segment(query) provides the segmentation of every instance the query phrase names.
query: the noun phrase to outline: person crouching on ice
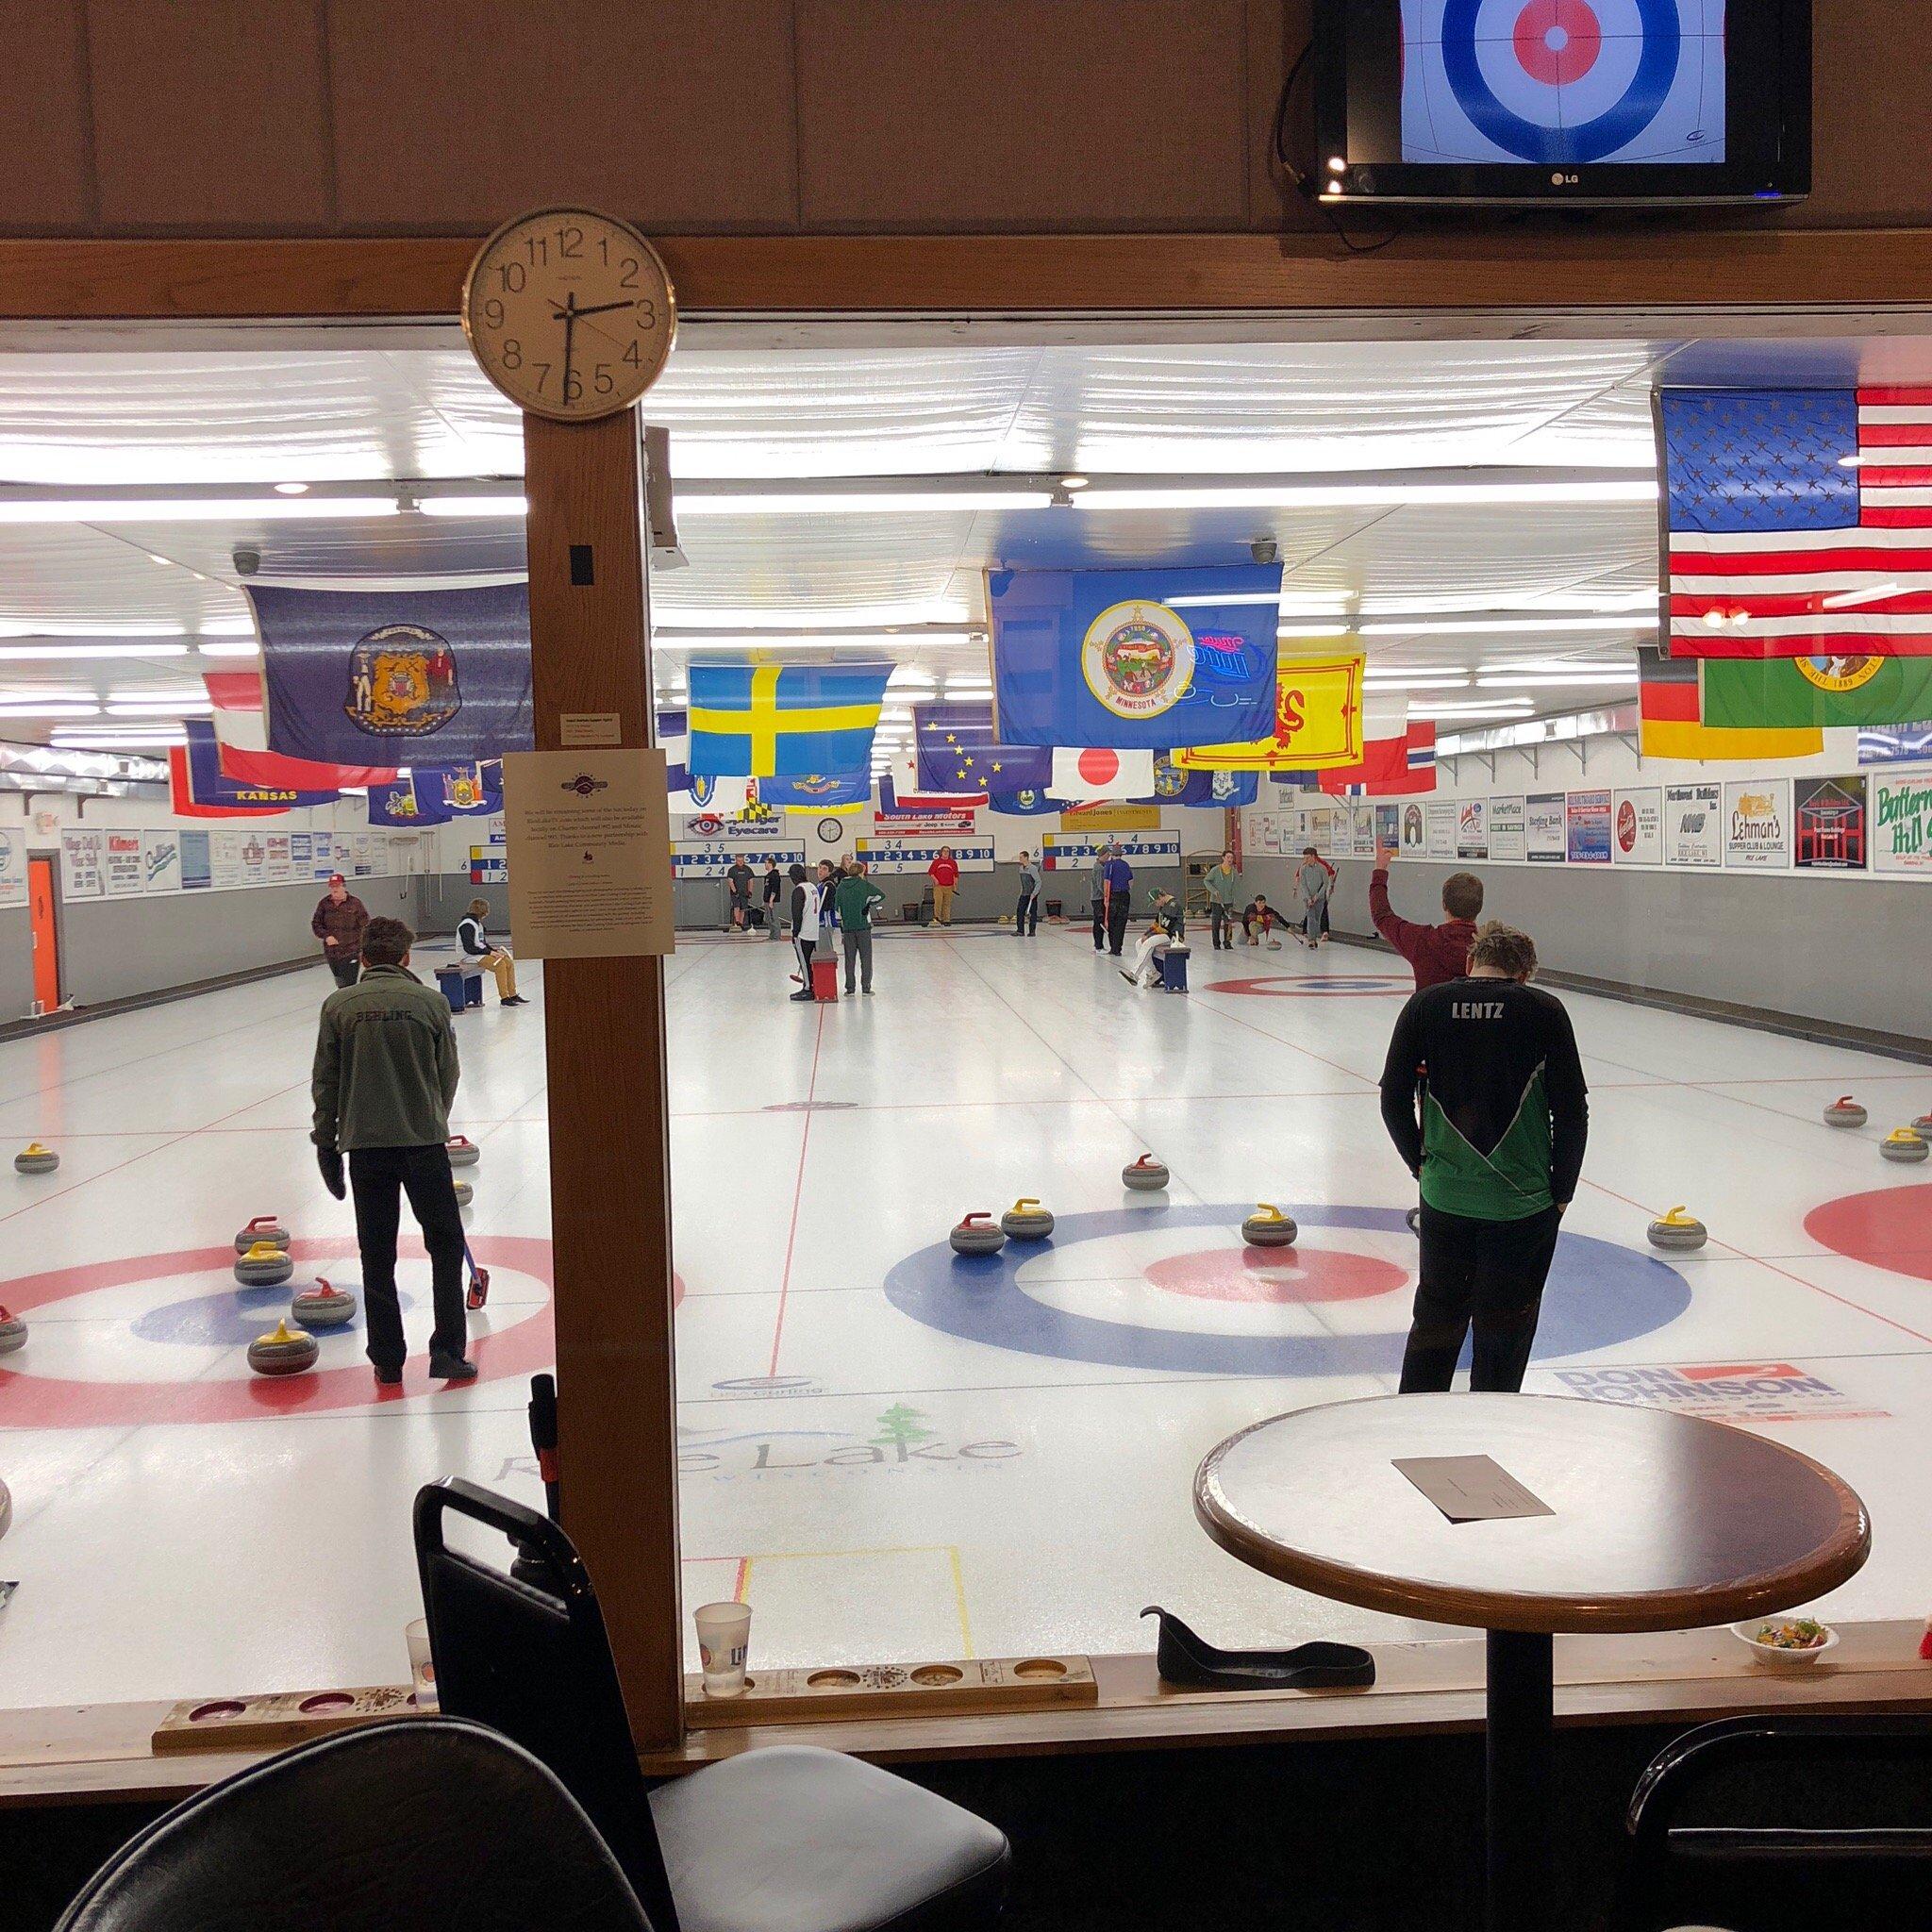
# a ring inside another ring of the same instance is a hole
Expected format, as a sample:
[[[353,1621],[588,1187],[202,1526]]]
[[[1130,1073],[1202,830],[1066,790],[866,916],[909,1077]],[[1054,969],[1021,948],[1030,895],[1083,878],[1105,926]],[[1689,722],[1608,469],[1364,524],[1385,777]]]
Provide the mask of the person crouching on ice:
[[[1143,989],[1160,986],[1162,977],[1160,960],[1170,944],[1181,941],[1184,938],[1184,917],[1181,904],[1170,891],[1158,890],[1154,894],[1152,908],[1152,924],[1139,941],[1132,969],[1120,968],[1123,978]]]

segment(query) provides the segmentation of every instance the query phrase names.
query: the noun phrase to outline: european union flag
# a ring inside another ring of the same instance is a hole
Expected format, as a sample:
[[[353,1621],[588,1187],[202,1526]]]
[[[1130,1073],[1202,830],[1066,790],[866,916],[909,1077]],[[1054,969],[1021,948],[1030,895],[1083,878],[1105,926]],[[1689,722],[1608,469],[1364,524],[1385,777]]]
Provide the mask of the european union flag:
[[[809,774],[792,778],[765,778],[758,780],[758,803],[775,808],[834,812],[855,809],[871,802],[872,781],[869,769],[844,774]]]
[[[389,782],[371,784],[367,793],[368,823],[372,825],[409,828],[448,823],[452,815],[441,803],[440,787],[428,788],[419,794],[414,774]]]
[[[912,707],[918,778],[921,787],[933,793],[1014,792],[1024,789],[1043,792],[1052,779],[1052,748],[999,743],[991,701],[980,703],[942,703]]]
[[[989,578],[997,736],[1009,744],[1155,750],[1257,741],[1272,736],[1275,723],[1279,565],[1213,568],[992,572]]]
[[[870,770],[873,741],[891,665],[774,666],[739,662],[693,664],[689,673],[690,772],[698,776],[800,777]]]

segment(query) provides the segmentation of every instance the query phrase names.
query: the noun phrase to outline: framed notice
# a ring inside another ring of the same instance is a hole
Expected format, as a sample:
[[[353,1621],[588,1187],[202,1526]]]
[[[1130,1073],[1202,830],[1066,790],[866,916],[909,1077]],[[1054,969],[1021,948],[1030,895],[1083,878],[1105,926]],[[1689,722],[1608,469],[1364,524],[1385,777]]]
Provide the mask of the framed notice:
[[[1932,769],[1895,777],[1876,778],[1874,783],[1873,838],[1874,870],[1881,873],[1915,874],[1932,879]]]
[[[1725,830],[1724,866],[1728,869],[1784,871],[1790,869],[1791,829],[1791,781],[1787,778],[1757,778],[1725,782],[1724,789]]]
[[[174,891],[182,889],[182,835],[173,829],[145,831],[142,835],[142,864],[145,891],[150,893]]]
[[[199,829],[184,829],[178,834],[180,884],[184,891],[209,890],[212,886],[212,858],[209,832]]]
[[[1865,870],[1868,865],[1868,779],[1862,774],[1801,780],[1794,783],[1792,810],[1795,861],[1798,868],[1816,870]]]
[[[1612,794],[1607,789],[1568,792],[1566,813],[1566,859],[1571,864],[1610,864],[1612,858]]]
[[[1489,857],[1496,861],[1524,861],[1527,855],[1525,803],[1524,795],[1495,796],[1489,800],[1488,823]]]
[[[62,897],[66,900],[102,896],[105,834],[100,830],[89,828],[65,828],[60,833],[60,870]]]
[[[1456,856],[1462,859],[1483,859],[1489,857],[1488,799],[1467,799],[1458,803]]]
[[[1375,848],[1376,808],[1373,803],[1360,801],[1352,805],[1349,811],[1349,848],[1351,856],[1361,858],[1373,858]]]
[[[1656,867],[1663,862],[1662,795],[1658,788],[1641,788],[1615,792],[1613,824],[1613,862]]]
[[[502,762],[511,926],[520,953],[541,958],[600,958],[667,955],[675,950],[672,858],[665,753],[658,748],[589,748],[508,754]]]
[[[267,835],[265,841],[267,853],[264,870],[265,878],[271,883],[291,883],[296,875],[294,872],[291,836],[285,833]]]
[[[1664,793],[1664,841],[1666,864],[1677,867],[1715,869],[1724,863],[1724,824],[1722,786],[1714,782],[1665,787]]]
[[[1401,847],[1406,856],[1422,857],[1426,847],[1426,826],[1423,808],[1418,804],[1410,803],[1402,808],[1401,826]]]
[[[1567,795],[1560,792],[1527,795],[1525,803],[1525,857],[1532,863],[1564,863],[1567,851]]]
[[[138,897],[143,891],[143,849],[142,833],[138,829],[121,830],[109,828],[103,835],[103,878],[106,897]]]
[[[1377,845],[1397,846],[1401,843],[1401,808],[1393,803],[1376,803],[1374,808],[1374,833]]]
[[[1453,802],[1432,803],[1424,807],[1425,840],[1424,856],[1433,858],[1454,858],[1457,848],[1457,806]]]

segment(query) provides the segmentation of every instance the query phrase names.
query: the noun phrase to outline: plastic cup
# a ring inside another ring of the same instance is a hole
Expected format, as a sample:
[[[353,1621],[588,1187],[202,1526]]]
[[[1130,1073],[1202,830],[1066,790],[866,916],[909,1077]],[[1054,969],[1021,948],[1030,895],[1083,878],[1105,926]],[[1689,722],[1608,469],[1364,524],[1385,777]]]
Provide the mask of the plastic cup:
[[[694,1613],[703,1674],[703,1690],[708,1697],[729,1697],[743,1694],[747,1684],[746,1673],[751,1609],[747,1604],[719,1603],[700,1607]]]
[[[405,1626],[414,1700],[418,1709],[432,1710],[439,1708],[440,1703],[426,1620],[418,1619]]]

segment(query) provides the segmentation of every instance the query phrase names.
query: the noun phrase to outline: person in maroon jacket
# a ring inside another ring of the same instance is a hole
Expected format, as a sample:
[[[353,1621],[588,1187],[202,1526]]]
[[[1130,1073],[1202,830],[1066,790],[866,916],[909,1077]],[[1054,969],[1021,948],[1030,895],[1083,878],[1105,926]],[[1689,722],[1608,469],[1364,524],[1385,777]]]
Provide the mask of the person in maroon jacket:
[[[1392,912],[1389,895],[1389,866],[1397,855],[1396,847],[1379,844],[1369,888],[1369,909],[1377,931],[1412,968],[1417,991],[1464,976],[1470,951],[1476,936],[1475,921],[1484,905],[1484,886],[1476,875],[1464,872],[1454,873],[1443,882],[1441,901],[1447,920],[1433,925],[1408,922]]]
[[[323,943],[324,955],[339,988],[355,985],[359,977],[361,943],[370,917],[362,901],[348,892],[342,874],[332,874],[325,895],[319,901],[311,920],[311,931]]]

